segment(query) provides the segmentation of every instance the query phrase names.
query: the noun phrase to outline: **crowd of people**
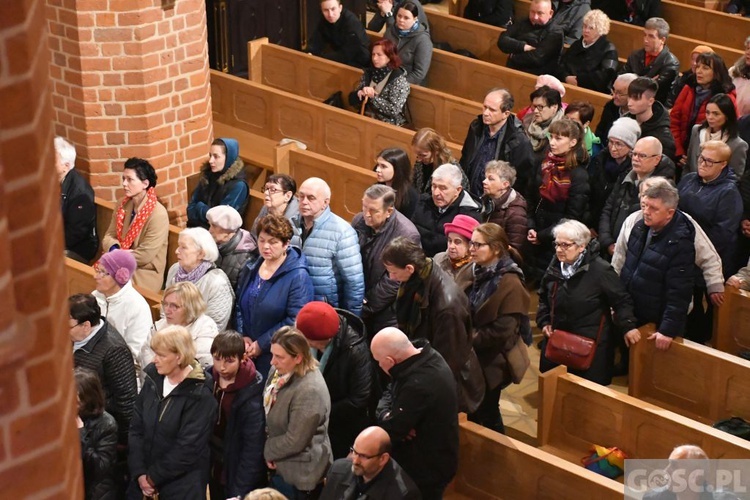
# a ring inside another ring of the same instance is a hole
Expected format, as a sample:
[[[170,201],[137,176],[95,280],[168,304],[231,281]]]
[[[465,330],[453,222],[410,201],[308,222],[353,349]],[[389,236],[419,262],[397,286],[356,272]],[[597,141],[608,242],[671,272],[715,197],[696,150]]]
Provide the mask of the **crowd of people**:
[[[156,195],[157,173],[147,159],[128,158],[122,174],[123,194],[105,234],[97,235],[94,191],[75,169],[75,148],[62,137],[55,138],[56,166],[61,184],[66,256],[94,265],[95,291],[69,297],[69,323],[79,400],[78,411],[87,498],[206,498],[239,498],[268,486],[288,498],[440,498],[456,472],[458,461],[458,412],[499,433],[505,430],[498,403],[503,389],[524,379],[531,343],[530,290],[539,293],[536,325],[542,333],[540,371],[561,365],[558,340],[572,333],[593,342],[589,364],[568,366],[571,372],[605,386],[627,369],[628,347],[648,341],[665,351],[676,336],[704,342],[710,339],[713,310],[724,302],[724,285],[750,289],[750,195],[747,149],[750,125],[738,79],[747,79],[750,54],[730,67],[708,46],[696,46],[691,68],[679,75],[679,61],[667,50],[668,24],[632,3],[620,17],[644,26],[644,46],[618,68],[617,49],[606,39],[610,21],[605,11],[588,9],[588,2],[532,0],[528,19],[513,20],[505,2],[470,2],[465,15],[508,28],[497,42],[511,67],[541,75],[527,107],[515,115],[516,99],[506,88],[489,89],[456,159],[439,133],[429,127],[415,131],[409,152],[393,146],[373,153],[377,182],[362,192],[362,211],[349,222],[331,210],[332,190],[323,179],[274,174],[265,179],[264,205],[253,221],[245,219],[250,191],[237,139],[215,139],[187,207],[187,228],[180,231],[175,264],[166,270],[169,218]],[[365,69],[349,101],[378,119],[403,126],[409,86],[425,84],[432,50],[428,17],[418,1],[379,0],[369,28],[386,30],[385,38],[370,46],[361,23],[336,0],[320,1],[324,19],[311,47],[313,53]],[[593,132],[594,109],[589,102],[563,102],[566,84],[613,94]],[[160,318],[155,321],[140,289],[161,294]],[[657,331],[643,340],[638,327],[654,322]]]

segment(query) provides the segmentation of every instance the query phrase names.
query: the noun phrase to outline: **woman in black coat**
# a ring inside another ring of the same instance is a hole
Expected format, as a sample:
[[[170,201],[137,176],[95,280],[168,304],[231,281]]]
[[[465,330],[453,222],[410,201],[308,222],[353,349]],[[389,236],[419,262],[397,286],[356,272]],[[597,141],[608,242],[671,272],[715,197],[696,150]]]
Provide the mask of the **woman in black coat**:
[[[113,500],[117,498],[115,482],[115,470],[118,427],[114,418],[104,410],[105,404],[104,392],[99,378],[96,372],[80,367],[75,369],[74,374],[78,397],[78,413],[77,422],[80,438],[84,478],[85,500]]]
[[[591,10],[583,17],[583,36],[572,44],[561,57],[557,77],[563,82],[603,93],[608,94],[617,75],[617,70],[619,62],[617,50],[613,43],[608,40],[606,35],[610,32],[610,20],[601,10]]]
[[[593,339],[598,339],[593,361],[589,369],[584,371],[569,370],[570,372],[602,385],[610,385],[614,363],[614,349],[617,335],[624,335],[628,346],[639,339],[632,299],[610,265],[599,256],[598,243],[590,238],[590,231],[585,225],[577,221],[566,220],[557,225],[554,230],[556,254],[541,282],[539,290],[539,302],[536,321],[544,336],[541,348],[540,371],[545,372],[558,365],[546,358],[545,352],[549,338],[559,329]],[[610,312],[614,308],[614,321]]]
[[[200,364],[195,359],[195,347],[190,333],[182,326],[170,326],[155,333],[149,345],[155,354],[154,362],[145,368],[145,378],[142,390],[137,399],[129,433],[129,463],[131,483],[126,496],[131,500],[142,500],[143,496],[152,496],[158,492],[160,500],[205,500],[209,471],[209,442],[212,427],[216,419],[217,404],[212,394],[212,381],[206,377]]]

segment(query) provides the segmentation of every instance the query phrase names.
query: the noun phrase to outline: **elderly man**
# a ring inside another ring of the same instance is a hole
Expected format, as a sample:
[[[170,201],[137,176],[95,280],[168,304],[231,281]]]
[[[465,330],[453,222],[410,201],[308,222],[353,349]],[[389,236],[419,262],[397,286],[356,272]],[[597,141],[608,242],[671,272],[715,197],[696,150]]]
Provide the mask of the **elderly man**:
[[[363,429],[349,449],[349,457],[336,460],[329,470],[326,480],[326,484],[321,496],[320,500],[354,500],[358,498],[365,498],[373,500],[417,500],[422,498],[418,488],[409,476],[391,456],[391,441],[387,432],[379,427],[374,426]]]
[[[398,289],[398,282],[391,280],[382,262],[382,253],[386,246],[398,236],[403,236],[420,245],[420,236],[418,230],[410,220],[395,209],[396,192],[391,187],[376,183],[365,191],[362,201],[362,211],[353,218],[352,225],[358,235],[365,280],[365,294],[362,315],[369,338],[380,330],[388,326],[396,326],[395,302]]]
[[[557,64],[563,45],[563,30],[552,22],[553,12],[551,0],[532,0],[529,9],[528,19],[522,19],[512,25],[500,35],[497,45],[503,53],[509,54],[507,62],[507,67],[538,75],[545,74],[554,74],[557,69]]]
[[[241,227],[243,222],[239,212],[231,206],[225,205],[219,205],[208,210],[206,217],[209,223],[209,231],[217,245],[219,252],[219,258],[215,261],[216,265],[224,271],[232,285],[232,289],[236,290],[239,273],[249,261],[251,266],[259,256],[256,236]]]
[[[525,196],[529,181],[534,171],[533,150],[521,122],[512,112],[515,100],[508,90],[501,88],[496,88],[489,91],[484,98],[482,114],[471,122],[463,145],[460,163],[467,174],[470,184],[469,191],[478,197],[482,195],[486,164],[490,161],[497,160],[508,161],[516,170],[517,179],[514,188]]]
[[[393,456],[417,484],[425,500],[441,499],[444,490],[456,473],[458,462],[458,408],[455,383],[450,369],[440,354],[425,339],[412,343],[403,332],[395,328],[386,328],[374,336],[371,346],[372,355],[384,372],[390,376],[392,381],[380,400],[376,413],[378,423],[389,435],[393,444]]]
[[[612,90],[612,100],[608,101],[603,108],[601,117],[594,134],[603,141],[603,146],[606,146],[609,130],[614,122],[618,119],[625,116],[629,113],[628,104],[628,89],[631,82],[635,80],[638,76],[633,73],[626,73],[620,75],[615,79]]]
[[[444,250],[447,246],[447,240],[444,231],[445,223],[452,221],[455,216],[459,214],[467,215],[480,221],[480,208],[478,203],[466,192],[461,188],[462,174],[461,168],[453,164],[443,164],[433,171],[431,178],[431,194],[423,193],[420,197],[412,220],[419,232],[424,250],[429,258]]]
[[[676,148],[674,138],[671,132],[669,113],[661,102],[654,100],[658,90],[658,85],[652,78],[640,77],[632,81],[628,88],[628,105],[629,117],[636,119],[641,128],[641,137],[655,137],[662,145],[664,154],[671,158],[675,157]]]
[[[88,263],[95,257],[98,247],[98,239],[96,231],[96,209],[94,201],[94,191],[88,182],[75,169],[76,149],[62,137],[55,137],[54,141],[55,155],[55,166],[61,186],[61,206],[65,243],[65,252],[67,256],[84,263]]]
[[[694,284],[695,240],[695,229],[689,219],[678,210],[679,196],[677,189],[671,185],[657,184],[646,189],[641,198],[643,220],[636,221],[625,243],[626,255],[620,274],[620,278],[633,298],[636,317],[640,326],[649,323],[657,324],[657,331],[648,338],[655,340],[656,349],[667,350],[673,338],[683,335]]]
[[[663,19],[659,17],[652,17],[645,22],[643,33],[643,48],[631,53],[622,69],[622,73],[633,73],[651,79],[657,83],[658,89],[655,97],[658,102],[664,103],[672,85],[679,72],[679,60],[670,51],[666,44],[670,29],[669,24]]]
[[[640,208],[639,185],[644,179],[654,176],[659,176],[674,179],[675,173],[674,163],[662,153],[662,145],[658,140],[652,137],[646,137],[637,141],[631,153],[632,169],[621,174],[615,183],[611,193],[605,203],[599,222],[599,241],[602,248],[607,250],[610,256],[614,251],[614,247],[624,220],[631,214]]]
[[[364,295],[364,282],[361,256],[356,232],[344,219],[332,213],[329,206],[331,194],[330,187],[322,179],[312,177],[303,182],[297,193],[299,201],[299,214],[292,219],[295,235],[291,243],[300,247],[307,260],[307,265],[314,288],[314,300],[325,301],[332,305],[352,312],[357,315],[361,314]]]
[[[370,58],[369,45],[369,40],[363,25],[354,13],[344,7],[341,0],[320,0],[320,6],[323,18],[319,22],[310,42],[310,53],[344,64],[361,68],[368,66]]]

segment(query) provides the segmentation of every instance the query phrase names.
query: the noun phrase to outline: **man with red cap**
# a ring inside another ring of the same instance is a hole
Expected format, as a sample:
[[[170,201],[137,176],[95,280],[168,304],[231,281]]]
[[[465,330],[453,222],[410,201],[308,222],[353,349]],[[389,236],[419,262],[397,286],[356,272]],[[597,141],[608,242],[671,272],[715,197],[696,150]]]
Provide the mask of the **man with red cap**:
[[[364,325],[361,319],[349,311],[337,309],[322,301],[313,301],[305,305],[298,313],[295,325],[307,339],[319,364],[319,368],[324,377],[331,399],[331,412],[329,422],[329,435],[334,459],[346,457],[349,452],[349,448],[359,433],[368,425],[367,412],[372,383],[373,364],[365,338]]]

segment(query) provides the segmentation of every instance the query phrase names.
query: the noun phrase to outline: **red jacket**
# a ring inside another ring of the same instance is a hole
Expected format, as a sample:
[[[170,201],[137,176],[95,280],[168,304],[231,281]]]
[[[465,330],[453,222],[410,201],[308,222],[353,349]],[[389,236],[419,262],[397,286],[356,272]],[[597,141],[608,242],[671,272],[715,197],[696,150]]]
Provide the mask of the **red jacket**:
[[[673,107],[670,112],[670,126],[671,132],[675,140],[676,152],[676,158],[686,155],[690,135],[693,125],[702,123],[705,119],[705,112],[706,106],[710,98],[703,101],[694,121],[690,120],[695,100],[695,87],[689,84],[684,86],[677,98]],[[726,94],[731,98],[734,103],[736,109],[736,91],[733,89]]]

